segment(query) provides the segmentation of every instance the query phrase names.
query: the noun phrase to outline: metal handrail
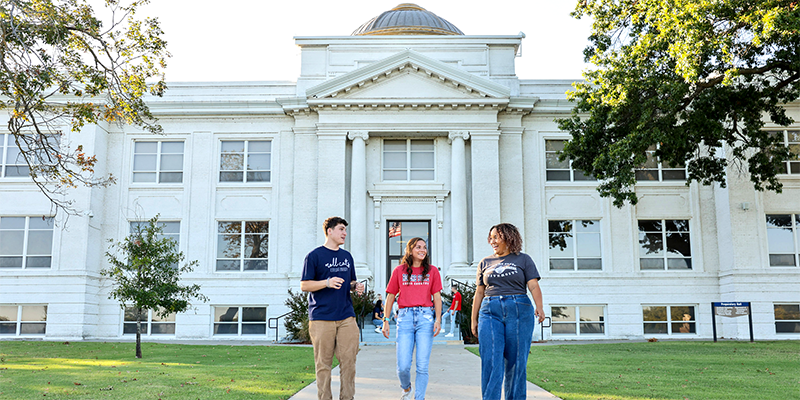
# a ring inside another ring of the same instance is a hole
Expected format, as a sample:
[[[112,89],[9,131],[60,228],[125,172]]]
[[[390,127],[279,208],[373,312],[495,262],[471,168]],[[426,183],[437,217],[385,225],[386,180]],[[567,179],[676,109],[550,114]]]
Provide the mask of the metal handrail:
[[[544,342],[544,329],[547,328],[551,328],[552,326],[552,322],[551,317],[546,316],[544,322],[543,320],[540,332],[541,336],[541,341]]]
[[[294,312],[290,311],[288,312],[283,314],[277,317],[273,317],[268,319],[268,329],[274,329],[275,331],[275,340],[276,344],[278,342],[279,328],[278,322],[280,319],[292,314]],[[275,321],[275,326],[271,326],[273,321]]]

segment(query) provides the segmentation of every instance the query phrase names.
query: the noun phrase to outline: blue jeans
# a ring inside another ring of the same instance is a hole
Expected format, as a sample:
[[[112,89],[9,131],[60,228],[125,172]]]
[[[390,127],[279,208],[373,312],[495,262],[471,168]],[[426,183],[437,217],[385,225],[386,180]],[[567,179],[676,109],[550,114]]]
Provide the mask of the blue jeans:
[[[429,378],[428,370],[433,341],[434,309],[429,307],[407,307],[399,310],[397,321],[397,344],[396,348],[397,368],[398,375],[402,389],[405,390],[411,387],[410,374],[412,355],[416,346],[416,383],[415,399],[424,400]]]
[[[534,326],[534,308],[527,295],[487,296],[482,301],[479,314],[478,327],[479,348],[481,360],[481,387],[483,400],[501,400],[501,384],[505,392],[505,400],[525,400],[527,393],[527,362]]]
[[[455,310],[444,310],[442,317],[442,331],[446,331],[446,321],[449,317],[451,324],[449,334],[454,334],[457,319],[457,315],[459,311]]]

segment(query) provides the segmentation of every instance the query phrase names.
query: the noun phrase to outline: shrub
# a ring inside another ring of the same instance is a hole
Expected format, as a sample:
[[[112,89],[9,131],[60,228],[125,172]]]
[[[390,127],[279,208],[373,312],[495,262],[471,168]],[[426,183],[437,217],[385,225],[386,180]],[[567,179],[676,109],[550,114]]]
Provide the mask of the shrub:
[[[460,333],[465,344],[476,344],[478,341],[471,331],[471,321],[472,307],[476,286],[474,283],[464,283],[457,281],[455,281],[458,290],[461,294],[462,298],[462,306],[458,316]],[[442,293],[443,300],[452,303],[452,295],[447,291]]]
[[[310,343],[310,337],[308,323],[308,298],[307,293],[303,292],[295,293],[290,288],[288,292],[289,296],[284,303],[292,312],[285,318],[284,325],[288,333],[290,340]]]

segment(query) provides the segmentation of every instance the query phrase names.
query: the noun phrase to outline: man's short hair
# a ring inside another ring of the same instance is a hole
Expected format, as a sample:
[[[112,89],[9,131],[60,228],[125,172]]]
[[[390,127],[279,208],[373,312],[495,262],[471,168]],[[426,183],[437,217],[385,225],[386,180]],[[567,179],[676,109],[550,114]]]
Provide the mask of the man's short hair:
[[[325,236],[327,236],[327,230],[335,228],[337,225],[342,224],[345,226],[349,226],[346,220],[340,217],[336,216],[333,217],[330,217],[325,220],[323,224],[323,228]]]

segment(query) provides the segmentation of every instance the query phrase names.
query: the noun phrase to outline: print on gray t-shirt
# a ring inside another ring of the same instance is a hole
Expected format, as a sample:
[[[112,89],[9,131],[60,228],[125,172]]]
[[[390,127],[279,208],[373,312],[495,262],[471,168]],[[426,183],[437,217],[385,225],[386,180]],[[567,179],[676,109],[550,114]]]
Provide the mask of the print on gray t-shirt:
[[[526,294],[527,290],[527,282],[532,279],[541,279],[537,269],[533,261],[530,256],[524,253],[514,254],[513,253],[503,257],[492,256],[482,259],[479,265],[477,273],[477,284],[485,286],[485,296]]]

